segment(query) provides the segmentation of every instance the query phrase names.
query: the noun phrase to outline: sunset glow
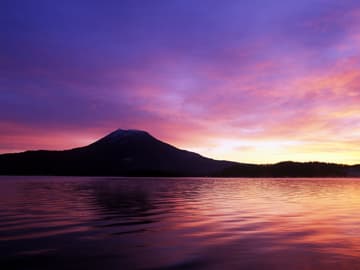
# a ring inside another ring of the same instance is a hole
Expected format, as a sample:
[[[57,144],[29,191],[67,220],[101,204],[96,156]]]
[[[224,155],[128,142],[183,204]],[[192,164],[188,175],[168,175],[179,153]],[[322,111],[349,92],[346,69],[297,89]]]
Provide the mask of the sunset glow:
[[[86,145],[118,128],[145,130],[162,141],[212,158],[254,163],[269,163],[286,160],[303,161],[323,161],[352,164],[360,163],[360,2],[351,0],[257,1],[142,1],[107,1],[103,3],[92,1],[36,1],[4,1],[0,5],[0,153],[15,152],[33,149],[65,149]]]

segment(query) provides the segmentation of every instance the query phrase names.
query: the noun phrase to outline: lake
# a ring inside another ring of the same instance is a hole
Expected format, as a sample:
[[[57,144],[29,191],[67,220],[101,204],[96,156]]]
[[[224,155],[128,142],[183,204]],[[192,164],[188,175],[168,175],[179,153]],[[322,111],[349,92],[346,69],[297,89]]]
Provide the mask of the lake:
[[[360,269],[360,179],[253,179],[189,178],[116,178],[84,177],[9,177],[1,176],[0,181],[0,269],[205,269],[327,269]]]

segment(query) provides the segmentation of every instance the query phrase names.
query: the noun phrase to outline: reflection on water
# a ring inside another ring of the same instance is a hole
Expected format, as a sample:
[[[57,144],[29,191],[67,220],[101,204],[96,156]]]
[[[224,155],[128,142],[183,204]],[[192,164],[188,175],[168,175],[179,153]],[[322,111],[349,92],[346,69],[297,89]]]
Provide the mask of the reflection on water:
[[[62,177],[0,177],[0,261],[1,269],[256,269],[360,269],[360,181],[353,179],[187,179],[68,178]]]

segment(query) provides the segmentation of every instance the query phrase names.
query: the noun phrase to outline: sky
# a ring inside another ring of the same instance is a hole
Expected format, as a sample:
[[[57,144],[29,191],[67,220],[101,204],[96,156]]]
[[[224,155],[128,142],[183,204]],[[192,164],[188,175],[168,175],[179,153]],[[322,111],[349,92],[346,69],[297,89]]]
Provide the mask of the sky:
[[[95,1],[91,0],[1,0],[0,5],[0,153],[15,152],[33,149],[66,149],[85,145],[118,128],[146,130],[154,136],[173,145],[213,158],[255,163],[270,163],[287,160],[300,161],[322,161],[353,164],[360,163],[360,4],[357,0],[240,0],[152,0]]]

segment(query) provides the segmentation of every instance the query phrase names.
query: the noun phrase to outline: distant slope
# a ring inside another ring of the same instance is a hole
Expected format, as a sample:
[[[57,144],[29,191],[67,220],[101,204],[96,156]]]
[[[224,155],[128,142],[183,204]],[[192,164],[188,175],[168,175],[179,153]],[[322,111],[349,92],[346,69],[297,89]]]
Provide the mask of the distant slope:
[[[354,166],[350,166],[347,171],[348,172],[348,176],[353,177],[360,177],[360,165],[352,165]]]
[[[281,162],[276,164],[262,165],[248,164],[214,160],[189,151],[179,149],[166,143],[160,141],[144,131],[134,130],[123,130],[119,129],[87,146],[63,151],[29,151],[21,153],[0,155],[0,174],[5,175],[74,175],[133,176],[208,176],[231,177],[353,177],[360,177],[360,165],[351,166],[327,163],[313,162],[302,163],[296,162]]]
[[[246,177],[345,177],[352,176],[351,171],[351,166],[328,163],[314,162],[307,162],[303,163],[299,162],[289,162],[282,162],[274,164],[264,165],[249,165],[245,166],[241,164],[236,164],[230,167],[224,169],[219,175],[227,177],[243,176]]]

